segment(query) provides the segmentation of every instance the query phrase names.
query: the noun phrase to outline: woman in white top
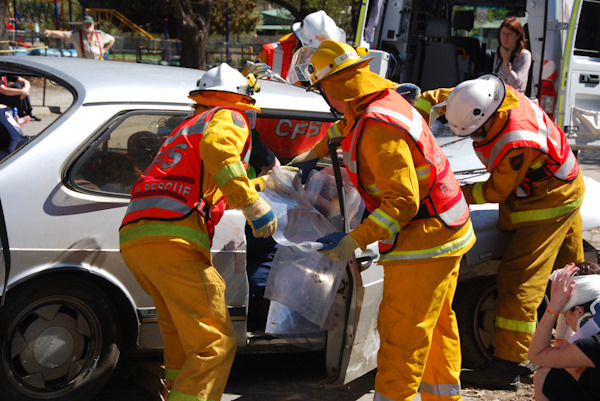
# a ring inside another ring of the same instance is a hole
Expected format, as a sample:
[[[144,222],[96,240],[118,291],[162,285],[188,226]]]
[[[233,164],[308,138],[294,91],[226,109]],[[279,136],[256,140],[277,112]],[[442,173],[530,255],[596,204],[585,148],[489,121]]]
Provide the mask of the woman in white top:
[[[522,25],[517,17],[506,17],[502,23],[498,32],[498,36],[499,46],[494,58],[494,66],[493,73],[502,78],[505,82],[521,92],[525,92],[527,85],[529,71],[531,64],[531,54],[526,48],[525,34]]]

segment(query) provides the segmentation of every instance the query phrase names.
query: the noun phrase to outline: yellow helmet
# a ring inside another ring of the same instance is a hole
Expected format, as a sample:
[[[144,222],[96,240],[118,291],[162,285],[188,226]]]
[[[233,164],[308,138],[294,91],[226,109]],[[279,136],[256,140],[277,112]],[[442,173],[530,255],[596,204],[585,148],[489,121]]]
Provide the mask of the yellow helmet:
[[[364,58],[359,55],[358,51],[348,44],[331,40],[326,40],[321,43],[316,52],[312,55],[308,69],[308,75],[312,87],[322,80],[343,70],[361,63],[368,63],[372,58]],[[363,53],[367,55],[368,51],[361,51]],[[361,50],[367,50],[362,47]]]

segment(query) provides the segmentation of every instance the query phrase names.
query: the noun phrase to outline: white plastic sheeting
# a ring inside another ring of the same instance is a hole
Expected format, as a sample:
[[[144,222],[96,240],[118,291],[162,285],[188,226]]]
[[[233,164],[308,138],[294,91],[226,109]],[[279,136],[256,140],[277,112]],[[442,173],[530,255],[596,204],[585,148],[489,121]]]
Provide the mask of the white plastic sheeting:
[[[315,250],[311,251],[294,245],[310,243],[328,234],[341,230],[341,225],[337,227],[333,224],[342,224],[334,177],[322,171],[312,171],[305,188],[300,182],[299,174],[282,169],[275,168],[266,182],[265,190],[261,195],[271,206],[278,220],[278,228],[273,237],[280,245],[272,265],[265,292],[265,297],[284,305],[301,315],[306,320],[315,325],[312,329],[326,328],[328,314],[341,279],[346,262],[334,262]],[[359,195],[351,184],[347,183],[344,187],[346,195],[347,207],[351,214],[353,224],[360,220],[364,207]],[[270,311],[266,331],[272,333],[303,331],[308,330],[305,326],[294,329],[293,324],[288,325],[289,321],[281,318],[282,309],[275,304],[281,313],[276,314]]]

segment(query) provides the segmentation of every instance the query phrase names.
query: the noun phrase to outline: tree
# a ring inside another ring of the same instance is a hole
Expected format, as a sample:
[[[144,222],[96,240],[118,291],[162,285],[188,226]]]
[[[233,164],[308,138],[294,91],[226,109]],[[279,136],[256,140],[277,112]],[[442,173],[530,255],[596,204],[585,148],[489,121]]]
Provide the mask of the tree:
[[[215,2],[214,0],[170,0],[174,8],[175,15],[181,22],[181,43],[182,47],[180,61],[180,66],[185,67],[204,69],[206,62],[206,57],[205,50],[209,34],[209,26],[210,10]]]
[[[306,15],[319,10],[324,10],[329,16],[333,18],[337,25],[345,31],[348,37],[351,37],[356,29],[361,2],[361,0],[269,0],[270,3],[278,5],[288,10],[294,17],[295,21],[301,21]]]
[[[0,21],[3,21],[0,25],[0,50],[9,50],[8,42],[9,38],[8,33],[6,27],[7,14],[8,0],[0,0]]]
[[[229,32],[233,34],[251,33],[255,31],[256,27],[260,21],[260,17],[256,11],[257,4],[257,0],[236,0],[234,1],[222,0],[215,3],[210,13],[210,33],[225,34],[228,25]],[[226,17],[228,20],[226,24]]]

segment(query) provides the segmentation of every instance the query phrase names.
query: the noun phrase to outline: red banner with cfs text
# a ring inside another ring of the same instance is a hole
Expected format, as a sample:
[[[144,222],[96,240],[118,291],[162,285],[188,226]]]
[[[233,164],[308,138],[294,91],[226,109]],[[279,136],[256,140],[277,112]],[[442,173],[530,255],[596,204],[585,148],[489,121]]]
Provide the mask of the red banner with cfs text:
[[[259,117],[256,122],[256,128],[263,143],[279,158],[290,159],[297,155],[309,150],[326,135],[328,130],[334,123],[328,122],[301,120],[262,118]]]

